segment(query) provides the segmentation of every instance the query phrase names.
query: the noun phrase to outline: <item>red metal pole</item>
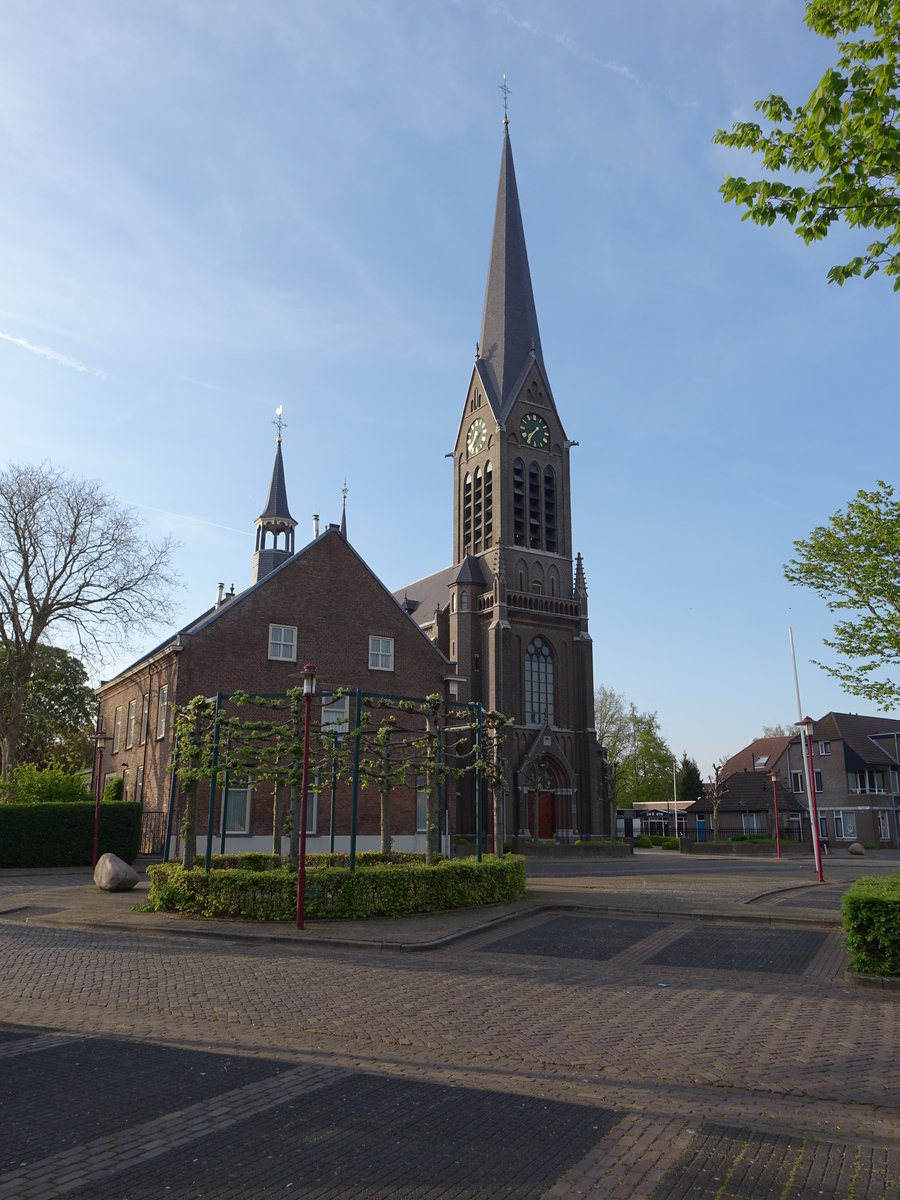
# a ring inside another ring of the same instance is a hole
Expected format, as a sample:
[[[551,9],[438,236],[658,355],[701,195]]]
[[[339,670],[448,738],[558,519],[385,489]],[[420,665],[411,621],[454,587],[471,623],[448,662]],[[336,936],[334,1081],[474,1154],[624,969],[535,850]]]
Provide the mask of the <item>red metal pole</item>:
[[[308,790],[309,748],[311,717],[312,691],[315,678],[315,666],[308,663],[305,669],[304,690],[305,709],[304,726],[304,742],[301,795],[300,836],[296,912],[296,925],[299,930],[304,927],[306,867],[305,861]]]
[[[102,768],[103,746],[102,741],[98,740],[97,747],[97,780],[95,794],[95,806],[93,840],[92,857],[92,867],[96,867],[98,856],[99,825],[100,805],[102,790]]]
[[[776,855],[779,860],[781,856],[780,837],[778,818],[777,787],[775,773],[773,772],[771,777],[773,786],[776,844]]]

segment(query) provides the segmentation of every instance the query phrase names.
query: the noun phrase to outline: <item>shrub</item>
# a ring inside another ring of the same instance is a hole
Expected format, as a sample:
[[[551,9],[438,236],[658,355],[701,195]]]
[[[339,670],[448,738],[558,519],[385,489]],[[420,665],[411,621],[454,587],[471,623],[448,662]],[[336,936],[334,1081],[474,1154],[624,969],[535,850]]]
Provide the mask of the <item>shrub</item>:
[[[881,878],[864,878],[856,881],[842,897],[842,916],[844,933],[851,959],[851,967],[858,972],[886,976],[900,976],[900,875]]]
[[[654,844],[650,836],[646,834],[641,834],[634,838],[634,846],[641,848],[651,848]]]
[[[661,839],[661,845],[664,850],[679,850],[680,846],[679,839],[674,836],[668,836]]]
[[[0,867],[90,866],[92,859],[94,820],[94,805],[79,802],[72,804],[16,804],[0,806]],[[112,852],[130,864],[137,857],[140,845],[141,813],[139,804],[120,802],[100,805],[98,853]]]
[[[102,800],[107,803],[116,802],[122,802],[124,793],[124,779],[120,776],[114,776],[107,781],[104,787],[102,795]]]
[[[28,763],[24,763],[14,768],[9,779],[0,783],[0,801],[11,804],[82,803],[93,799],[89,788],[80,776],[68,772],[55,762],[42,769]]]
[[[503,858],[487,855],[480,864],[471,860],[442,862],[430,867],[418,863],[361,865],[352,873],[341,867],[317,867],[306,874],[305,912],[311,918],[356,918],[377,915],[394,917],[414,912],[426,912],[519,899],[525,890],[525,859],[511,854]],[[215,917],[244,918],[258,920],[291,920],[295,919],[297,876],[287,868],[258,871],[245,870],[185,871],[178,863],[154,864],[147,869],[152,881],[146,907],[151,910],[169,910]]]
[[[582,846],[592,848],[602,848],[619,847],[622,843],[612,839],[576,839],[574,843],[577,846]]]
[[[748,841],[748,835],[742,833],[732,835],[729,840],[733,843],[740,843]]]

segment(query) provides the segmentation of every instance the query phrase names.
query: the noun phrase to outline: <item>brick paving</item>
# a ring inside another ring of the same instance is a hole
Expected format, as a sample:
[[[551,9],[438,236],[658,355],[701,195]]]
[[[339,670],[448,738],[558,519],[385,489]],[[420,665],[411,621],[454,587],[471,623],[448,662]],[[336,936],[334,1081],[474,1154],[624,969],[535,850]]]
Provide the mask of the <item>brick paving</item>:
[[[0,877],[0,1200],[172,1197],[393,1197],[490,1196],[647,1198],[840,1197],[900,1199],[900,1111],[896,1078],[900,991],[866,989],[848,981],[830,893],[812,886],[806,906],[783,906],[797,875],[761,873],[732,881],[701,866],[677,880],[644,877],[637,863],[635,877],[542,880],[513,923],[483,924],[492,912],[342,930],[234,929],[130,912],[135,898],[107,897],[68,878],[42,888]],[[383,947],[429,945],[428,954],[385,953]],[[716,922],[689,917],[691,906]]]

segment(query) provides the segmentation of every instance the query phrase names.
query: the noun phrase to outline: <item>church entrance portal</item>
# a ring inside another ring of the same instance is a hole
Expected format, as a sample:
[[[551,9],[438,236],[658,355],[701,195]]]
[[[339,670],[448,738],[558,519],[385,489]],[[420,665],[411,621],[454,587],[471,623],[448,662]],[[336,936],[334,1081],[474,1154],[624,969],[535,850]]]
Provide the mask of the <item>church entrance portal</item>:
[[[543,840],[553,839],[556,832],[556,799],[555,792],[541,790],[539,794],[539,828],[538,837]]]

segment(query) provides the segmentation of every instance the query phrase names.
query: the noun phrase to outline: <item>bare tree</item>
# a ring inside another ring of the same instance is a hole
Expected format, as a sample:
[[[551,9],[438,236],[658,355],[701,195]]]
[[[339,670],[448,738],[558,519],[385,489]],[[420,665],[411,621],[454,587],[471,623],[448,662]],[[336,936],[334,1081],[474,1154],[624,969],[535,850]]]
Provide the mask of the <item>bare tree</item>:
[[[0,719],[0,773],[5,778],[15,764],[27,693],[39,641],[50,631],[77,643],[82,657],[101,660],[115,647],[125,646],[137,635],[171,618],[170,593],[174,581],[171,569],[172,539],[154,543],[144,538],[141,523],[132,511],[120,505],[95,481],[76,479],[49,465],[12,464],[0,473],[0,640],[9,674],[9,701]]]
[[[606,686],[600,685],[594,691],[594,719],[598,741],[606,750],[610,763],[619,763],[626,753],[630,730],[630,705],[625,696]]]

